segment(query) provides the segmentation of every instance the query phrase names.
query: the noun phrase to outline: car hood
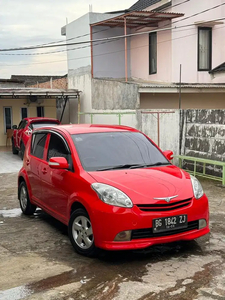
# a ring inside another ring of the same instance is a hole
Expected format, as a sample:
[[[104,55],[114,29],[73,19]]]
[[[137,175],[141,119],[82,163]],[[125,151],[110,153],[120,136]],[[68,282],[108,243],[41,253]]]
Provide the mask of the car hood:
[[[160,201],[153,198],[164,198],[168,197],[177,196],[175,200],[182,200],[194,197],[193,196],[193,190],[190,175],[184,171],[175,166],[171,165],[170,166],[145,168],[136,169],[116,170],[104,171],[88,172],[97,182],[107,184],[115,187],[121,190],[129,196],[132,200],[134,204],[155,203]]]

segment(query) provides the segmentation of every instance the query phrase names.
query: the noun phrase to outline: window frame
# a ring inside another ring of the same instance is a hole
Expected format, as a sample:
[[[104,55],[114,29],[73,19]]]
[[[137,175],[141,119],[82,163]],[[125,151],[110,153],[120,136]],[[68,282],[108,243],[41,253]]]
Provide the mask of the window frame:
[[[58,137],[60,139],[61,139],[68,153],[68,156],[70,156],[70,158],[71,159],[67,160],[69,165],[68,171],[74,172],[74,165],[72,157],[72,154],[69,146],[67,141],[66,140],[60,133],[53,131],[49,131],[48,134],[49,134],[49,138],[46,151],[46,161],[49,162],[50,158],[48,158],[50,142],[51,142],[51,136],[54,135]]]
[[[54,133],[56,132],[52,133],[54,132],[50,132],[49,142],[48,144],[47,151],[47,155],[46,159],[48,162],[50,158],[48,158],[49,150],[50,143],[51,141],[51,137],[54,135],[58,137],[62,142],[64,144],[66,151],[67,149],[68,154],[72,154],[71,153],[69,150],[69,148],[66,142],[65,143],[65,139],[59,134]]]
[[[212,68],[212,27],[198,27],[198,37],[197,50],[198,54],[197,61],[197,68],[199,72],[210,71]],[[208,61],[209,67],[207,68],[200,68],[200,64],[199,66],[200,60],[200,47],[199,43],[200,37],[200,32],[201,30],[210,32],[209,33],[209,48]]]
[[[45,115],[45,113],[44,106],[38,106],[36,107],[37,117],[44,117]],[[38,116],[38,108],[40,108],[42,113],[44,114],[42,116]]]
[[[153,33],[149,33],[149,75],[157,74],[157,32],[151,32]],[[156,71],[152,72],[154,71],[151,71],[152,64],[151,63],[152,53],[153,53],[151,45],[152,45],[151,40],[153,36],[155,36],[156,44],[156,55],[155,59],[156,63]]]
[[[19,124],[18,126],[18,130],[21,130],[25,128],[28,122],[26,122],[28,121],[23,119]]]
[[[45,155],[46,145],[48,137],[48,132],[36,132],[32,134],[32,138],[30,148],[29,154],[33,157],[40,160],[44,161],[45,159]],[[46,136],[45,140],[44,151],[43,149],[43,154],[42,158],[39,157],[34,154],[33,149],[35,139],[38,134],[44,134]]]
[[[10,109],[11,125],[11,128],[9,129],[12,129],[13,123],[13,119],[12,106],[4,106],[3,109],[3,113],[4,127],[4,134],[7,134],[6,121],[5,109],[8,108]]]
[[[20,112],[21,116],[21,120],[26,119],[24,118],[28,118],[28,108],[26,107],[21,107]],[[27,115],[24,117],[22,113],[22,109],[26,109]]]

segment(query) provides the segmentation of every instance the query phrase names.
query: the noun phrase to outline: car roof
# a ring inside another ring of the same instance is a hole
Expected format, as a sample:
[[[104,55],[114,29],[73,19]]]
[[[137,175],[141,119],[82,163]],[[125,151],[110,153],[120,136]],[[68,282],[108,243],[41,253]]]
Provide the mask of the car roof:
[[[118,125],[112,125],[92,124],[70,124],[68,125],[60,125],[56,127],[46,127],[38,129],[35,130],[35,132],[39,131],[46,130],[60,131],[67,132],[70,134],[74,134],[91,133],[110,132],[119,132],[123,131],[130,132],[132,131],[137,132],[139,131],[131,127]]]
[[[27,117],[29,118],[25,118],[22,120],[27,120],[28,122],[33,123],[40,121],[54,121],[60,123],[57,119],[53,118],[41,117]]]

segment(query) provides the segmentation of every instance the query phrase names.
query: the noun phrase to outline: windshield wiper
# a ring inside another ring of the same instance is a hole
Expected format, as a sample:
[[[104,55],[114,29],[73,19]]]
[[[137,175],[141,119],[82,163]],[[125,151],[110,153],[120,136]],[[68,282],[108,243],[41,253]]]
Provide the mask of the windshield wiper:
[[[122,169],[127,169],[138,168],[138,167],[143,165],[138,164],[124,164],[122,165],[118,165],[110,167],[105,168],[97,169],[97,171],[105,171],[109,170]]]
[[[118,165],[110,167],[105,168],[97,169],[97,171],[105,171],[109,170],[124,169],[134,169],[139,168],[150,167],[164,165],[170,165],[170,163],[166,162],[165,163],[159,162],[152,164],[130,164]]]
[[[141,164],[134,166],[130,167],[131,169],[138,168],[142,168],[151,167],[165,165],[170,165],[170,163],[166,162],[162,163],[164,162],[156,162],[158,163],[148,164]]]

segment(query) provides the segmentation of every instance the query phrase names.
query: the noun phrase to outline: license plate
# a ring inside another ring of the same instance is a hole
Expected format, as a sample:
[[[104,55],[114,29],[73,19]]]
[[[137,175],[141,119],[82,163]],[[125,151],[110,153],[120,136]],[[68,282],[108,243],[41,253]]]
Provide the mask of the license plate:
[[[153,219],[153,233],[165,232],[167,231],[174,230],[182,228],[187,228],[188,225],[187,220],[187,215],[179,215],[177,216],[167,217],[163,218]]]

